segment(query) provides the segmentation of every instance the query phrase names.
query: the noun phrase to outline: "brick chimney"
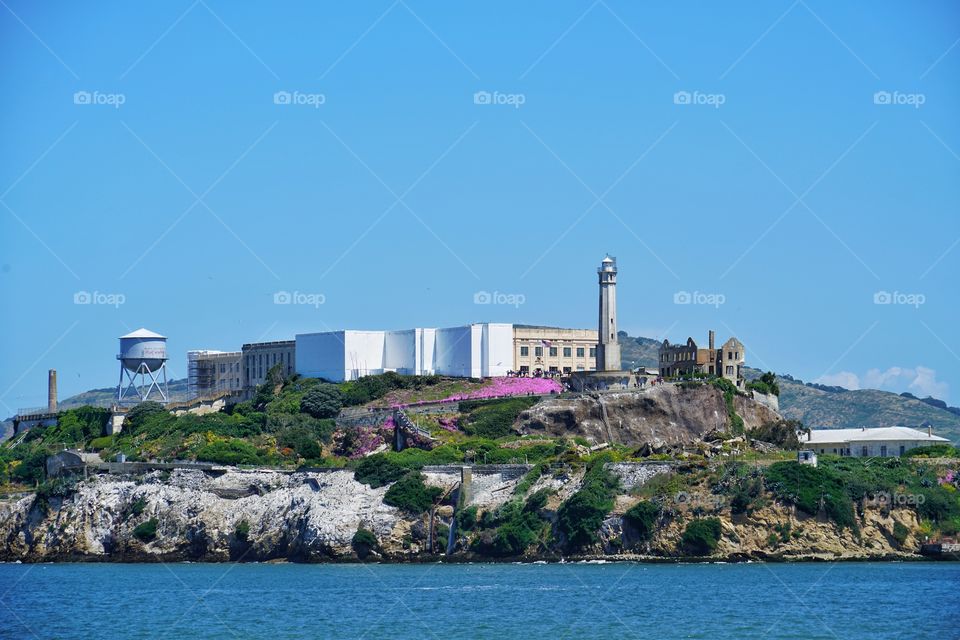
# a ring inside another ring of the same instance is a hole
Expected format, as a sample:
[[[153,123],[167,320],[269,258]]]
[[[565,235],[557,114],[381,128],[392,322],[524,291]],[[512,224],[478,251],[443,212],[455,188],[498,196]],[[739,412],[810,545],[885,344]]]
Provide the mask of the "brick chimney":
[[[57,395],[57,374],[55,369],[50,369],[48,372],[48,404],[47,409],[49,413],[53,413],[57,411],[57,406],[58,402]]]
[[[712,350],[715,348],[715,330],[709,330],[708,337],[708,348]]]

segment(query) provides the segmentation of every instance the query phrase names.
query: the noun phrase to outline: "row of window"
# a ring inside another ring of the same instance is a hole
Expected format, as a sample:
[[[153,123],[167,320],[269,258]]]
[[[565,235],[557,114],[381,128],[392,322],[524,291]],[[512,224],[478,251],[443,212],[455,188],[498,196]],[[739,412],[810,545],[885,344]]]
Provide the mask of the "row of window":
[[[836,455],[845,456],[851,456],[851,448],[832,448],[832,453]],[[888,457],[888,447],[885,445],[880,445],[880,450],[879,457]],[[869,457],[869,447],[865,445],[861,447],[861,457]],[[899,445],[899,455],[903,456],[906,450],[905,445]],[[823,454],[827,452],[825,448],[821,448],[819,452]]]
[[[529,374],[530,370],[530,367],[526,365],[521,365],[519,368],[520,373]],[[561,372],[560,368],[551,365],[548,369],[549,372],[554,373],[559,373]],[[562,369],[562,373],[567,374],[572,373],[573,368],[565,365]],[[582,365],[578,365],[576,368],[577,371],[586,371],[585,367]]]
[[[563,357],[567,358],[572,357],[573,348],[569,347],[562,347]],[[526,346],[520,346],[520,357],[528,357],[530,348]],[[583,347],[578,347],[575,349],[577,358],[584,358],[586,349]],[[549,357],[558,357],[559,349],[556,347],[549,347]],[[534,347],[534,355],[537,357],[543,357],[543,346]],[[589,350],[589,357],[593,358],[596,357],[596,348],[591,347]]]

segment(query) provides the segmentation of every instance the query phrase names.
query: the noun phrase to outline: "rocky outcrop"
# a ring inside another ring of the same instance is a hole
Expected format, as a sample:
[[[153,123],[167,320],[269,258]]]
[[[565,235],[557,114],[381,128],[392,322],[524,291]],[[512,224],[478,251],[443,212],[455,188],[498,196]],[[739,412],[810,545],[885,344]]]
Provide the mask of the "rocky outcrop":
[[[100,475],[84,479],[54,495],[26,495],[0,502],[0,560],[33,562],[80,560],[140,561],[264,561],[280,559],[309,562],[358,560],[351,540],[360,527],[372,532],[378,543],[368,557],[391,561],[433,560],[444,552],[444,541],[428,546],[432,531],[437,538],[453,517],[459,466],[425,468],[427,483],[443,488],[451,498],[436,509],[435,517],[408,514],[382,502],[387,488],[374,489],[355,481],[351,470],[287,473],[243,470],[152,472],[138,476]],[[821,559],[907,557],[918,549],[919,524],[914,510],[860,505],[856,531],[769,500],[748,514],[734,514],[723,500],[704,485],[660,498],[663,507],[652,540],[642,542],[623,514],[640,499],[636,496],[655,478],[671,474],[690,474],[687,479],[700,477],[699,467],[672,462],[610,463],[607,469],[619,479],[621,490],[593,548],[582,550],[580,557],[604,557],[610,559],[677,559],[684,527],[695,517],[718,516],[724,529],[715,556],[728,559]],[[469,501],[465,504],[489,512],[513,497],[525,467],[475,467]],[[549,488],[552,492],[543,515],[554,520],[557,508],[582,486],[583,467],[563,467],[542,474],[528,492]],[[461,541],[452,556],[452,560],[483,560]],[[561,556],[541,547],[527,559],[557,559]],[[151,522],[156,524],[155,537],[141,531]]]
[[[729,431],[730,423],[722,392],[711,384],[688,387],[664,383],[642,391],[612,392],[577,397],[545,399],[520,415],[518,428],[521,433],[555,436],[582,436],[592,443],[624,444],[629,446],[686,445],[699,441],[710,431]],[[747,430],[782,419],[775,411],[749,397],[737,395],[734,400],[735,411],[742,419]]]

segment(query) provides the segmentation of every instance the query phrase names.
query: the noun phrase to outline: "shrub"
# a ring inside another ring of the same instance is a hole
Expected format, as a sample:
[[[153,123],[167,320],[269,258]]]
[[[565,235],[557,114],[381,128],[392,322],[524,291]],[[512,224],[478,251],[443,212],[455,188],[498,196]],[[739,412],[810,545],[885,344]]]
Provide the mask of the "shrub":
[[[659,507],[656,503],[648,501],[641,501],[624,513],[624,519],[635,528],[641,540],[646,541],[651,540],[655,532],[656,521],[660,511]]]
[[[140,516],[144,511],[146,507],[147,503],[145,497],[138,497],[130,506],[130,513],[135,517]]]
[[[547,524],[537,513],[546,503],[550,491],[541,489],[524,503],[514,500],[503,505],[494,512],[486,512],[480,524],[486,528],[497,527],[493,532],[486,532],[474,540],[472,547],[476,552],[497,557],[521,556],[538,538]]]
[[[960,457],[960,450],[948,444],[940,444],[938,445],[930,445],[914,448],[908,451],[904,455],[905,457],[928,458],[935,458]]]
[[[137,526],[133,531],[133,535],[142,542],[147,543],[153,541],[156,537],[158,524],[158,520],[155,518],[151,518],[151,519]]]
[[[281,448],[287,447],[293,450],[299,456],[306,459],[318,459],[322,457],[322,450],[318,442],[316,433],[304,427],[293,427],[284,430],[279,433],[277,437],[277,445]]]
[[[596,542],[596,532],[602,524],[603,520],[613,507],[615,491],[619,483],[617,479],[604,468],[604,462],[609,458],[602,456],[592,462],[585,475],[582,487],[561,506],[557,513],[557,528],[565,536],[567,544],[570,548],[577,549]]]
[[[378,541],[374,533],[360,526],[352,537],[351,545],[358,558],[362,560],[366,558],[372,550],[377,549],[379,545]]]
[[[200,461],[207,461],[225,465],[257,464],[261,463],[260,453],[255,446],[243,440],[237,439],[233,439],[225,441],[217,441],[206,445],[197,451],[196,459]]]
[[[527,397],[516,397],[502,400],[472,401],[464,401],[460,403],[460,409],[467,414],[461,422],[463,430],[469,435],[493,439],[505,436],[510,434],[514,423],[521,412],[536,404],[539,398]]]
[[[755,390],[761,393],[779,396],[780,394],[780,389],[777,381],[776,376],[773,372],[766,372],[757,379],[749,382],[746,384],[746,388]]]
[[[856,529],[852,501],[848,491],[857,492],[857,486],[848,486],[852,480],[846,480],[835,470],[825,465],[814,467],[792,462],[776,462],[768,468],[765,474],[766,486],[777,498],[796,505],[799,509],[811,515],[817,515],[822,507],[829,518],[839,525]]]
[[[237,540],[245,543],[249,541],[250,523],[246,520],[241,520],[236,524],[234,534]]]
[[[307,392],[300,401],[300,410],[318,419],[333,418],[338,415],[343,405],[343,395],[337,385],[329,384],[322,384]]]
[[[373,488],[381,487],[396,481],[405,475],[409,469],[384,454],[374,454],[360,460],[354,471],[355,480],[368,485]]]
[[[474,505],[460,510],[456,516],[456,521],[457,529],[464,532],[469,532],[477,525],[478,507]]]
[[[416,471],[411,471],[395,482],[386,492],[383,499],[384,503],[394,506],[413,514],[419,514],[429,510],[442,493],[440,488],[425,485],[423,475]]]
[[[683,550],[694,555],[710,555],[716,550],[722,530],[719,518],[704,518],[694,520],[687,525],[682,536],[681,543]]]
[[[895,521],[893,528],[892,534],[898,545],[902,546],[905,542],[909,534],[909,529],[904,525],[898,521]]]
[[[156,415],[169,415],[164,406],[158,402],[152,401],[147,401],[138,404],[127,412],[124,418],[122,430],[125,434],[132,435],[137,433],[144,425],[149,418]]]
[[[794,420],[781,420],[776,422],[766,423],[758,427],[747,432],[749,438],[773,444],[784,449],[796,449],[800,448],[800,443],[797,435],[797,431],[803,428],[802,422]]]
[[[540,478],[547,466],[547,462],[541,462],[534,466],[521,480],[515,487],[513,493],[516,495],[524,495],[536,482]]]

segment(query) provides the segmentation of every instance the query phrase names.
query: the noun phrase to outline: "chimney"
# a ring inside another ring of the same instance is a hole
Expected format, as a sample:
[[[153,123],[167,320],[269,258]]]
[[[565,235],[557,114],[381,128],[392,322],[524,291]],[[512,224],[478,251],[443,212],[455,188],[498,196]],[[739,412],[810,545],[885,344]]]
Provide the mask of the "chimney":
[[[927,433],[928,437],[932,437],[932,426],[929,424],[928,423],[927,429]]]
[[[50,369],[48,372],[48,405],[47,409],[49,413],[53,413],[57,411],[57,374],[55,369]]]
[[[708,337],[708,345],[709,349],[713,350],[715,347],[715,331],[713,330],[709,330]]]

